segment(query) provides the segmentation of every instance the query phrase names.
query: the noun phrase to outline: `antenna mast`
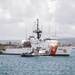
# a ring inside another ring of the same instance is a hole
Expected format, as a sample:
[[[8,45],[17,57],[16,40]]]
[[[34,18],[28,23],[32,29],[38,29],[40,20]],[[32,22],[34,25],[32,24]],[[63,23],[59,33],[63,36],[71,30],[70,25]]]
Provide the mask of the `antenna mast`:
[[[55,39],[56,37],[56,23],[55,25]]]
[[[37,39],[40,39],[42,31],[42,30],[39,29],[39,19],[37,19],[37,29],[34,31],[33,32],[37,34]]]
[[[49,37],[50,35],[50,23],[49,25]]]
[[[27,40],[27,25],[26,27],[26,42]]]

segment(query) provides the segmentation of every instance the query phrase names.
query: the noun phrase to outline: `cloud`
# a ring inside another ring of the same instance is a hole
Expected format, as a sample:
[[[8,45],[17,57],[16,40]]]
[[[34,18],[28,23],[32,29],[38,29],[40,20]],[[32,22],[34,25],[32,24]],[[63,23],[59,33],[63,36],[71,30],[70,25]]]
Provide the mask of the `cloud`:
[[[43,37],[44,35],[48,35],[49,33],[49,24],[50,26],[50,32],[53,37],[55,34],[55,24],[56,26],[57,36],[60,37],[63,33],[63,37],[75,37],[74,34],[75,34],[74,31],[75,28],[73,27],[75,23],[75,0],[10,0],[12,1],[8,0],[0,0],[0,35],[1,35],[0,39],[25,39],[26,31],[26,26],[27,28],[27,35],[32,35],[33,28],[35,24],[34,23],[38,17],[39,19],[40,29],[41,27],[43,31],[43,35],[42,33]]]
[[[75,1],[73,0],[62,0],[64,1],[61,0],[59,1],[58,2],[58,7],[56,11],[54,17],[55,15],[55,22],[57,22],[61,24],[64,24],[71,25],[75,24],[75,9],[74,11],[75,7]]]

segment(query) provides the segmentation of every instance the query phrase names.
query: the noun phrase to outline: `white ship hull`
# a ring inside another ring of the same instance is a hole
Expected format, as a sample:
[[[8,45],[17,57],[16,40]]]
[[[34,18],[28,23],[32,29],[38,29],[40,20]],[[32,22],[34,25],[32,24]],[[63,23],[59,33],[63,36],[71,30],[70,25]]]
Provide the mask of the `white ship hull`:
[[[39,39],[41,38],[41,34],[42,32],[39,28],[39,21],[37,18],[37,29],[33,32],[37,34],[37,38],[33,37],[34,36],[29,37],[29,41],[31,42],[32,48],[32,52],[29,54],[23,54],[23,56],[25,56],[29,55],[27,56],[32,55],[36,55],[34,56],[40,55],[38,56],[44,55],[42,56],[46,55],[44,56],[55,55],[53,56],[58,55],[66,55],[64,56],[69,55],[70,55],[70,53],[72,49],[72,47],[67,46],[69,47],[58,47],[63,45],[59,43],[56,39],[57,38],[52,37],[48,37],[43,39]],[[60,44],[60,45],[59,46],[59,44]]]
[[[56,51],[54,49],[55,52],[52,53],[50,50],[50,55],[57,56],[69,56],[72,50],[72,47],[58,47]]]
[[[51,49],[47,48],[43,50],[41,50],[43,49],[39,50],[38,54],[37,52],[35,52],[36,54],[34,55],[38,55],[41,56],[39,55],[51,56],[69,56],[72,50],[72,47],[58,47],[56,51],[52,49],[53,50],[53,54],[51,51]],[[29,52],[27,51],[31,52],[32,50],[32,48],[25,48],[23,49],[6,49],[6,51],[3,51],[3,54],[14,55],[19,55],[23,53],[26,53],[26,51]],[[46,53],[48,50],[49,54],[48,55]],[[45,54],[46,54],[46,55],[45,55]]]

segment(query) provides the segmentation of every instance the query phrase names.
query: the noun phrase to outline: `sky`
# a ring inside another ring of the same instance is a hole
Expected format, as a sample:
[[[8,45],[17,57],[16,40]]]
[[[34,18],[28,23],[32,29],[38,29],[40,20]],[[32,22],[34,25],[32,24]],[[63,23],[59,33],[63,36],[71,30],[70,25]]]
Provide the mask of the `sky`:
[[[39,19],[39,25],[42,30],[43,34],[42,32],[42,37],[47,37],[48,35],[53,36],[57,35],[55,36],[58,38],[70,38],[75,37],[75,0],[0,0],[0,40],[14,40],[14,39],[18,40],[22,39],[26,39],[26,34],[27,32],[27,37],[31,35],[36,35],[33,32],[34,29],[35,31],[36,24],[36,20]]]

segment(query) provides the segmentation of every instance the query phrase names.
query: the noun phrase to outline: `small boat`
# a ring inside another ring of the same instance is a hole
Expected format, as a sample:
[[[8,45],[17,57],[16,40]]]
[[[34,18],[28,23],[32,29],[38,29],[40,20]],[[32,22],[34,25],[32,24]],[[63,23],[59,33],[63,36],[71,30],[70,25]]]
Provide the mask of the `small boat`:
[[[22,53],[21,56],[24,57],[33,57],[35,56],[29,53]]]
[[[31,42],[31,47],[32,51],[29,53],[22,53],[21,56],[23,57],[27,57],[40,56],[69,56],[72,50],[72,47],[68,46],[59,46],[59,43],[56,38],[52,37],[49,37],[44,39],[40,39],[42,31],[39,29],[39,23],[38,25],[39,22],[37,18],[37,30],[33,31],[33,32],[37,34],[37,35],[36,39],[34,36],[30,36],[29,38],[30,44]]]

